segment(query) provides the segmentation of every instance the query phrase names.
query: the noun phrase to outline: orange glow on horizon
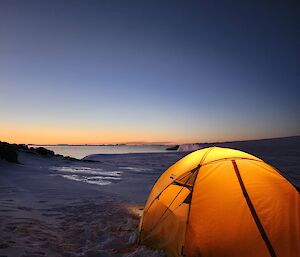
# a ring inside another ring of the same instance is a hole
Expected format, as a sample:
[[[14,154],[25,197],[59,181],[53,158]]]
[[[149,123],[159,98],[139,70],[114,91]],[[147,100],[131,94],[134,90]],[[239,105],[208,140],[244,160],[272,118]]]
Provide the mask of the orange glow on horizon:
[[[117,130],[91,129],[89,130],[85,129],[63,128],[37,128],[33,129],[31,127],[19,129],[2,128],[0,132],[0,141],[21,144],[37,144],[41,145],[52,144],[116,144],[124,143],[131,144],[152,144],[156,143],[161,144],[176,144],[210,142],[216,142],[240,140],[248,140],[262,138],[258,136],[247,137],[246,135],[227,134],[223,133],[224,134],[219,133],[217,137],[215,134],[206,134],[201,137],[197,136],[193,136],[188,134],[179,133],[175,131],[165,132],[138,130],[129,130],[121,129]],[[200,131],[199,135],[203,134]]]

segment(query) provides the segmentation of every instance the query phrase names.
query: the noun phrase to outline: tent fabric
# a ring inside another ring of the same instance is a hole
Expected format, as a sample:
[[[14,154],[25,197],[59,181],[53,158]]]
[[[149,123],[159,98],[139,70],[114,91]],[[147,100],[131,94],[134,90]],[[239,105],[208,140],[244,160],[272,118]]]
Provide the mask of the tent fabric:
[[[140,243],[156,249],[163,249],[169,257],[176,257],[183,256],[192,257],[196,256],[207,257],[265,257],[293,257],[300,256],[300,196],[296,188],[275,169],[258,158],[244,152],[225,148],[213,147],[196,151],[186,156],[171,166],[168,170],[164,172],[153,187],[148,198],[140,224]]]

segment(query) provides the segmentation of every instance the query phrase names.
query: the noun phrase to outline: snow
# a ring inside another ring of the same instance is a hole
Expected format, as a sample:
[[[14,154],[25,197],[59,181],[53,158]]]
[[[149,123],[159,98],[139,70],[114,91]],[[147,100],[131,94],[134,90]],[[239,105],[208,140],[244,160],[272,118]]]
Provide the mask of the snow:
[[[69,161],[59,157],[45,157],[19,152],[19,160],[23,165],[8,163],[0,160],[0,221],[3,231],[0,235],[0,241],[6,245],[0,250],[0,255],[15,256],[37,256],[36,252],[43,256],[130,256],[134,257],[145,256],[159,257],[165,255],[160,251],[155,251],[142,246],[136,245],[138,223],[145,201],[154,182],[166,168],[178,159],[182,155],[165,153],[161,154],[136,154],[102,155],[88,157],[102,162]]]

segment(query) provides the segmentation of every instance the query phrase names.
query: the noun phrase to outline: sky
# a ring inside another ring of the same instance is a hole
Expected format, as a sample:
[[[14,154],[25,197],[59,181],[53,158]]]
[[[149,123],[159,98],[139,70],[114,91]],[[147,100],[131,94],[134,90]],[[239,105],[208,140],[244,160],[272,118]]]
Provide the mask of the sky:
[[[134,1],[127,0],[91,1],[26,1],[0,0],[0,140],[13,143],[56,144],[62,143],[75,144],[123,143],[136,142],[191,143],[265,138],[300,135],[300,15],[299,2],[295,1],[166,1],[162,0]]]

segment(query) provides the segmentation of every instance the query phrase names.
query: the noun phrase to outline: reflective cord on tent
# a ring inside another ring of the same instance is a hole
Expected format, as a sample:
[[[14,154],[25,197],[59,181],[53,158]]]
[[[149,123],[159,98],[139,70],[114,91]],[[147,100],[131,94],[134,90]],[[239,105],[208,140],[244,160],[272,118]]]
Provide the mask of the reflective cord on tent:
[[[232,163],[239,182],[244,196],[253,218],[260,233],[267,247],[271,257],[276,257],[276,254],[266,233],[262,225],[256,212],[249,196],[242,179],[238,168],[235,160],[232,160]]]

